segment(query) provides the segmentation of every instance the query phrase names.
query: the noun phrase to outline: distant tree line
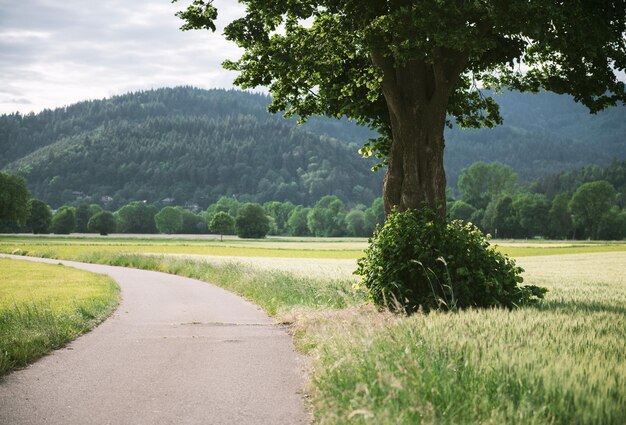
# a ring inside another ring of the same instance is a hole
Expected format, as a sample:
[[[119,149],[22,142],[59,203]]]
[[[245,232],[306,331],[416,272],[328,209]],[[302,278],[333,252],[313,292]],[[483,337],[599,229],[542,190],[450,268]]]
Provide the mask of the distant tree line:
[[[626,161],[615,161],[606,167],[590,166],[574,171],[570,171],[543,177],[526,186],[517,184],[517,175],[511,168],[497,162],[488,163],[478,162],[463,170],[458,179],[459,198],[450,197],[448,206],[451,219],[469,220],[496,238],[531,238],[536,237],[556,239],[622,239],[626,237]]]
[[[105,211],[99,204],[84,204],[77,207],[66,205],[54,211],[44,202],[30,197],[23,178],[0,173],[0,175],[16,181],[23,190],[19,196],[22,201],[18,210],[4,212],[0,224],[0,232],[13,233],[22,232],[66,234],[73,233],[99,233],[105,235],[111,233],[142,234],[160,233],[165,234],[204,234],[237,235],[243,238],[262,238],[269,235],[318,236],[347,236],[364,237],[372,234],[376,224],[384,221],[382,198],[376,198],[370,206],[359,204],[350,209],[335,195],[324,196],[312,208],[287,202],[270,201],[263,204],[237,201],[234,197],[222,197],[202,212],[195,213],[180,206],[166,206],[160,209],[151,204],[135,201],[125,205],[114,212]],[[2,193],[4,199],[5,187],[3,180]],[[17,196],[10,199],[13,204]]]
[[[311,206],[297,205],[291,202],[270,201],[262,203],[245,202],[232,196],[223,196],[203,211],[193,212],[180,206],[165,206],[161,208],[147,202],[133,201],[110,213],[97,204],[66,205],[54,211],[43,201],[31,198],[23,178],[0,172],[0,232],[73,233],[114,233],[214,234],[256,238],[272,235],[334,237],[343,236],[366,237],[371,236],[377,224],[384,223],[382,199],[377,197],[370,205],[358,204],[350,207],[335,195],[324,196]],[[457,196],[449,190],[448,207],[450,219],[460,219],[471,222],[497,238],[605,239],[620,240],[626,238],[626,161],[615,161],[606,167],[591,166],[539,178],[530,185],[519,185],[515,171],[499,162],[477,162],[462,171],[458,179]]]

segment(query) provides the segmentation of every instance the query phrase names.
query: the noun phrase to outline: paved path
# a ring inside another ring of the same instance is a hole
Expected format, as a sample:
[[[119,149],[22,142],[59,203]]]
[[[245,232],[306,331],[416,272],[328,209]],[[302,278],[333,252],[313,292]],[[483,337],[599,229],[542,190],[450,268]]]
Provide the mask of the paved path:
[[[301,424],[309,421],[302,402],[303,375],[301,362],[287,333],[255,306],[228,292],[206,283],[167,274],[115,267],[54,260],[36,260],[57,263],[112,276],[122,288],[122,301],[116,313],[93,331],[77,339],[67,347],[56,351],[23,370],[17,371],[0,380],[0,424],[271,424]]]

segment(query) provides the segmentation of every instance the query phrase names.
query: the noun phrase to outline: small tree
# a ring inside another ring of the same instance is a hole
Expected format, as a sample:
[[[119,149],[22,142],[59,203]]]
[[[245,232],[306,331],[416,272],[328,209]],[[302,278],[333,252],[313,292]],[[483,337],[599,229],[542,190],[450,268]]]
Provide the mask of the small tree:
[[[264,238],[269,231],[270,227],[269,220],[265,213],[263,208],[261,205],[254,203],[248,203],[239,209],[238,214],[235,220],[235,224],[237,235],[242,238]]]
[[[548,226],[551,238],[567,238],[572,237],[573,225],[571,215],[568,204],[569,204],[571,198],[569,194],[565,192],[557,194],[552,201],[549,213],[549,226]]]
[[[513,205],[519,224],[523,236],[527,237],[546,236],[548,232],[546,218],[548,218],[551,204],[543,194],[533,193],[518,193],[513,199]]]
[[[298,205],[289,215],[287,222],[287,229],[289,233],[293,236],[306,236],[310,235],[307,218],[311,209]]]
[[[215,214],[212,219],[208,226],[210,231],[220,234],[220,240],[223,240],[223,234],[232,234],[234,230],[235,221],[227,212],[220,211]]]
[[[575,225],[583,228],[585,232],[585,236],[596,239],[599,237],[600,224],[605,214],[607,214],[616,203],[616,192],[613,186],[608,182],[603,180],[582,184],[573,195],[569,205],[570,210],[573,216],[573,221]]]
[[[49,206],[44,202],[37,199],[31,199],[28,204],[29,214],[27,222],[27,226],[31,229],[34,234],[44,234],[49,232],[52,219],[52,213]]]
[[[116,214],[118,218],[119,224],[118,231],[122,233],[156,233],[157,229],[155,223],[155,216],[158,211],[156,207],[137,201],[126,205],[119,209]]]
[[[56,212],[52,218],[51,225],[51,231],[56,234],[69,234],[74,231],[76,225],[75,214],[74,208],[65,206],[61,208]]]
[[[98,213],[91,217],[88,223],[88,230],[91,232],[98,233],[104,236],[115,232],[117,224],[114,216],[111,212],[103,211]]]
[[[274,219],[276,230],[276,234],[283,234],[287,232],[288,219],[290,214],[296,206],[290,202],[284,202],[272,201],[270,202],[266,202],[263,206],[265,211],[268,216]]]
[[[467,168],[462,170],[458,180],[458,188],[462,195],[461,200],[478,209],[484,209],[493,200],[503,194],[511,194],[514,190],[517,180],[517,174],[512,171],[510,167],[497,162],[487,163],[480,161],[474,163]]]
[[[321,198],[310,211],[308,217],[308,225],[311,233],[316,236],[329,237],[342,236],[345,232],[345,208],[343,202],[336,196],[332,195],[328,195]]]
[[[154,216],[155,223],[158,230],[161,233],[171,234],[179,232],[182,228],[183,224],[183,215],[179,208],[169,207],[165,207]]]
[[[349,211],[345,218],[346,228],[349,235],[358,237],[371,236],[371,234],[368,234],[365,223],[365,215],[364,211],[357,209],[353,209]]]

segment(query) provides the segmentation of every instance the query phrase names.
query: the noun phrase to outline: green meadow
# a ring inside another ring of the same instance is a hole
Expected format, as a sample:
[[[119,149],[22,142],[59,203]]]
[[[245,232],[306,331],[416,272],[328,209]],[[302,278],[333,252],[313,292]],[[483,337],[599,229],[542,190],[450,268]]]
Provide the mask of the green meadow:
[[[0,376],[13,369],[24,366],[48,352],[62,346],[93,327],[111,313],[119,300],[119,289],[113,280],[107,277],[63,266],[0,258]]]
[[[511,311],[496,309],[398,316],[375,310],[358,287],[358,279],[351,274],[366,240],[274,239],[258,241],[179,239],[138,239],[0,237],[0,251],[151,269],[184,275],[214,283],[247,297],[288,326],[297,346],[309,358],[309,396],[317,424],[624,424],[626,409],[626,244],[525,241],[496,241],[497,248],[513,256],[524,271],[525,282],[547,287],[550,291],[540,304]]]

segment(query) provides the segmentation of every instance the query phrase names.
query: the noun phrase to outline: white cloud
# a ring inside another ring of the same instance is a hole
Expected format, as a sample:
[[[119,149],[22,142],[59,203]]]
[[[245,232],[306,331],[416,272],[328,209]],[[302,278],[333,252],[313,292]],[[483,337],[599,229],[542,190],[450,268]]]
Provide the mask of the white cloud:
[[[24,113],[62,106],[83,100],[106,97],[135,90],[180,85],[191,85],[208,88],[217,87],[230,87],[235,75],[223,69],[220,64],[226,59],[237,58],[240,53],[235,45],[225,40],[221,34],[224,25],[243,13],[241,6],[232,0],[215,1],[220,14],[217,33],[206,31],[179,31],[182,22],[174,16],[175,11],[185,8],[186,2],[172,4],[167,0],[109,0],[101,2],[42,0],[0,0],[0,113],[19,111]]]

